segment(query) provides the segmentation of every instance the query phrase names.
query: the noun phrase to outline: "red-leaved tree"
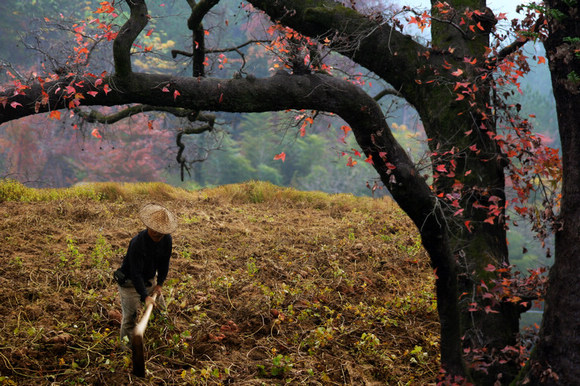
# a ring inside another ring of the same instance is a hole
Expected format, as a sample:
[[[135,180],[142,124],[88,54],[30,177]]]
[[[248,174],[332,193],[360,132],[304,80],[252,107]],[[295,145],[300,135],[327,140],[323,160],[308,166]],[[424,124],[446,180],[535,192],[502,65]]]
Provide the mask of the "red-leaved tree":
[[[518,373],[521,360],[517,342],[519,316],[537,294],[523,293],[510,273],[506,239],[509,199],[506,193],[508,184],[516,190],[516,210],[527,211],[528,197],[539,177],[557,181],[560,169],[557,153],[545,146],[508,98],[528,68],[519,49],[529,38],[523,34],[501,49],[502,36],[495,27],[504,15],[496,15],[479,0],[432,2],[431,13],[404,8],[394,13],[360,8],[354,3],[325,0],[250,0],[243,10],[251,15],[260,9],[272,24],[265,35],[235,47],[207,48],[210,28],[202,23],[220,0],[187,1],[192,10],[187,25],[193,35],[191,51],[175,50],[173,54],[192,57],[192,76],[134,71],[133,54],[146,55],[153,50],[137,41],[148,33],[149,13],[145,0],[128,0],[124,3],[101,2],[93,41],[112,40],[113,73],[87,69],[92,48],[82,33],[76,35],[76,45],[68,67],[56,74],[36,76],[28,82],[15,80],[0,91],[0,124],[42,112],[56,119],[63,109],[88,118],[87,106],[131,106],[120,113],[130,117],[143,111],[159,110],[206,122],[205,111],[250,112],[297,110],[333,113],[343,120],[339,125],[350,128],[360,148],[351,156],[371,164],[393,197],[416,225],[434,268],[441,332],[442,377],[457,383],[468,378],[481,385],[509,382]],[[366,68],[390,86],[386,92],[403,98],[419,112],[428,140],[428,169],[419,169],[392,134],[380,104],[359,85],[357,79],[348,75],[353,63]],[[258,43],[276,56],[266,62],[272,71],[260,78],[246,72],[246,54],[243,49]],[[239,69],[230,79],[207,76],[206,67],[214,68],[224,64],[230,54],[238,59]],[[403,32],[408,24],[431,31],[431,41],[424,45]],[[125,8],[129,17],[117,31],[111,24],[122,13],[114,6]],[[304,125],[298,125],[300,135],[304,134],[314,115],[302,114]],[[350,65],[338,69],[337,54],[349,59]],[[532,32],[540,27],[536,22],[528,27]],[[558,196],[546,195],[547,204]],[[470,365],[465,366],[464,353]]]

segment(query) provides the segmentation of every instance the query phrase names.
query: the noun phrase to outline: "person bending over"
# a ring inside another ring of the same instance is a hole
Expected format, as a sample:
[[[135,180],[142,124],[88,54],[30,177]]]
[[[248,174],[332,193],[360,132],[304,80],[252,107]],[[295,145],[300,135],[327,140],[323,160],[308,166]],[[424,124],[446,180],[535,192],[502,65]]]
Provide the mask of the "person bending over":
[[[120,293],[122,312],[122,318],[120,334],[121,342],[125,345],[131,341],[139,309],[144,302],[145,306],[155,302],[152,296],[156,292],[160,297],[163,284],[167,277],[172,249],[172,239],[171,234],[177,229],[177,219],[173,213],[166,208],[156,203],[149,203],[142,207],[138,215],[146,228],[133,237],[129,244],[128,249],[121,266],[114,274]]]

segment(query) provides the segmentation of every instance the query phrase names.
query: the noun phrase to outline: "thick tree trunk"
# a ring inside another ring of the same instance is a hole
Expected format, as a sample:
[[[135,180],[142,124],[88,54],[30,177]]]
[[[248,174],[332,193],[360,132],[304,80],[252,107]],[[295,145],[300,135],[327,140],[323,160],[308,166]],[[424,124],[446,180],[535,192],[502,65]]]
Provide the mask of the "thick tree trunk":
[[[561,209],[557,226],[555,245],[555,260],[549,275],[549,284],[546,298],[544,315],[540,332],[540,339],[528,373],[530,384],[563,385],[571,385],[578,384],[580,377],[580,212],[580,59],[580,15],[578,5],[562,1],[549,1],[549,16],[554,16],[548,21],[549,36],[545,43],[551,73],[553,90],[555,96],[562,150],[563,175]]]

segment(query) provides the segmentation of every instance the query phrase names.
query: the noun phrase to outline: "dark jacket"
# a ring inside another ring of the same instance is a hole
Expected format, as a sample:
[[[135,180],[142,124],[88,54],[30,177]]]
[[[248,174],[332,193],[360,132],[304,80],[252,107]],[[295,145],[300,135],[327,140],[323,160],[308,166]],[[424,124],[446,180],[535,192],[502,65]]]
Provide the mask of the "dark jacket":
[[[126,277],[130,279],[136,290],[141,295],[141,301],[144,301],[147,296],[146,285],[149,286],[153,283],[149,282],[157,275],[157,285],[163,285],[168,273],[170,256],[172,251],[172,238],[170,234],[166,235],[157,243],[152,240],[145,229],[137,234],[130,242],[126,255],[124,258],[121,268]]]

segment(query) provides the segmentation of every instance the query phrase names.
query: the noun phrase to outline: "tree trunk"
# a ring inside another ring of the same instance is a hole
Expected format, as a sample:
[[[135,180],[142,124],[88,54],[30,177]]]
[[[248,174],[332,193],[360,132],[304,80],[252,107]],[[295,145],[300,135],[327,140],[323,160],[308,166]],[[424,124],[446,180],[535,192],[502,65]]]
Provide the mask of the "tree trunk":
[[[580,195],[580,18],[578,4],[552,0],[546,13],[548,17],[549,36],[545,42],[556,105],[562,153],[563,173],[561,208],[558,222],[556,226],[555,251],[555,260],[549,274],[549,281],[539,342],[529,370],[530,384],[563,385],[577,384],[580,379]]]

